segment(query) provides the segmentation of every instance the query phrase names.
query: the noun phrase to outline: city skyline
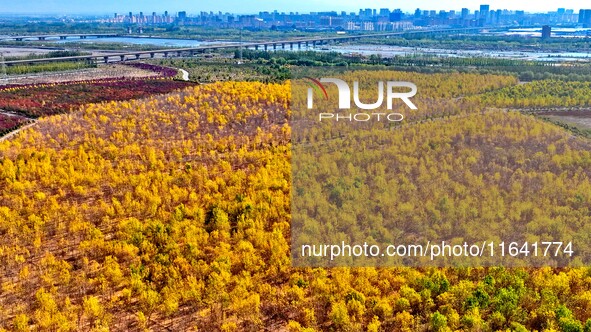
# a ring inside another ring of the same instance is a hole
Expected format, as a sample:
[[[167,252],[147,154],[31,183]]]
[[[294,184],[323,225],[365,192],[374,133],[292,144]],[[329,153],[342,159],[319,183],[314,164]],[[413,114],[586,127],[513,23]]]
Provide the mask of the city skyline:
[[[525,10],[532,13],[554,11],[558,8],[574,9],[577,13],[579,9],[591,7],[587,1],[575,0],[558,3],[543,3],[531,0],[518,2],[507,0],[484,1],[480,0],[462,0],[458,1],[444,0],[420,0],[411,4],[380,0],[376,0],[364,3],[361,7],[358,1],[348,0],[327,0],[320,2],[309,0],[303,0],[296,3],[286,0],[247,2],[235,0],[226,0],[208,3],[195,4],[189,1],[174,0],[165,2],[153,0],[130,2],[124,2],[112,0],[105,0],[101,2],[84,2],[69,0],[58,1],[54,0],[44,1],[22,0],[22,1],[3,4],[0,14],[87,14],[106,15],[115,12],[127,12],[131,11],[158,12],[168,11],[172,13],[185,10],[188,14],[196,14],[202,11],[227,12],[239,14],[252,14],[262,11],[301,12],[301,13],[333,10],[351,12],[357,11],[361,8],[399,8],[407,12],[413,12],[416,8],[438,10],[445,10],[465,8],[476,9],[482,4],[489,4],[491,9]]]

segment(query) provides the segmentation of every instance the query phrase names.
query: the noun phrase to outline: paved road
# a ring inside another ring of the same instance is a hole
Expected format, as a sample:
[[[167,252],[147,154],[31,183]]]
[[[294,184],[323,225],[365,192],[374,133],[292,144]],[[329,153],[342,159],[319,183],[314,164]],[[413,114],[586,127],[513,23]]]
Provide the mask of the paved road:
[[[182,69],[178,69],[182,74],[182,78],[184,81],[188,81],[189,79],[189,74],[186,70]]]
[[[23,130],[27,129],[35,125],[37,123],[36,121],[31,123],[30,123],[15,130],[10,132],[7,134],[1,137],[0,138],[0,142],[9,139],[17,134]]]

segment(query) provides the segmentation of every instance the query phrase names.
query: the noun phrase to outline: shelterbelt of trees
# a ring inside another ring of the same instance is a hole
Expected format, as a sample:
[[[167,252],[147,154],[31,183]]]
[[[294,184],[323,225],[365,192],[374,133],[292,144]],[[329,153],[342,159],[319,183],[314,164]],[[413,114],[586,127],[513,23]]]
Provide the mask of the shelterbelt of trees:
[[[166,331],[451,331],[541,330],[590,331],[591,323],[591,273],[590,269],[422,268],[292,268],[289,252],[291,171],[290,84],[235,83],[229,82],[187,88],[180,92],[140,100],[85,105],[80,111],[41,119],[37,125],[0,145],[0,327],[8,331]],[[546,123],[519,114],[491,113],[481,114],[464,108],[465,117],[440,118],[441,126],[418,122],[394,133],[418,147],[424,156],[393,146],[406,161],[401,166],[416,165],[421,172],[408,177],[399,195],[412,192],[416,201],[432,201],[431,214],[483,213],[492,218],[502,218],[490,206],[440,187],[434,198],[419,186],[442,175],[428,169],[451,168],[467,176],[465,186],[475,186],[513,219],[537,218],[547,210],[547,200],[564,203],[560,212],[572,217],[572,222],[584,222],[589,216],[589,143]],[[423,88],[425,101],[438,95],[453,99],[508,85],[513,77],[454,75],[416,75],[414,80]],[[470,149],[452,149],[456,139]],[[437,199],[448,194],[447,209]],[[435,108],[426,117],[437,120]],[[472,107],[458,99],[459,107]],[[409,215],[418,206],[407,206]],[[377,164],[372,172],[381,172]]]

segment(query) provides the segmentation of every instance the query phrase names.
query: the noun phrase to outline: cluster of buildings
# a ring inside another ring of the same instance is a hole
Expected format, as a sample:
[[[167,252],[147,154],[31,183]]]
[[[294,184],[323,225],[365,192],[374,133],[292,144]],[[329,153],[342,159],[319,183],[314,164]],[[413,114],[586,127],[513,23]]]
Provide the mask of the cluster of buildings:
[[[152,12],[151,15],[144,15],[143,11],[138,14],[134,14],[132,11],[127,14],[123,14],[115,13],[113,18],[106,20],[107,22],[114,23],[122,23],[144,25],[148,25],[169,24],[177,22],[180,19],[187,17],[186,12],[179,12],[175,16],[169,15],[168,11],[165,11],[164,14],[157,14],[156,12]]]
[[[196,15],[188,15],[185,10],[172,15],[167,12],[161,15],[154,12],[149,15],[142,13],[115,14],[112,18],[103,21],[114,23],[119,23],[143,26],[149,25],[168,24],[206,26],[219,28],[230,27],[237,27],[251,29],[285,29],[355,31],[399,31],[414,27],[443,26],[462,27],[556,25],[591,27],[591,9],[582,9],[575,13],[574,9],[559,8],[555,11],[544,13],[528,13],[522,10],[491,9],[489,5],[483,4],[476,10],[465,8],[458,10],[426,10],[418,8],[413,12],[409,13],[397,9],[391,10],[387,8],[375,9],[361,9],[357,12],[334,11],[302,13],[296,12],[260,12],[256,15],[237,15],[229,13],[215,12],[202,12]]]

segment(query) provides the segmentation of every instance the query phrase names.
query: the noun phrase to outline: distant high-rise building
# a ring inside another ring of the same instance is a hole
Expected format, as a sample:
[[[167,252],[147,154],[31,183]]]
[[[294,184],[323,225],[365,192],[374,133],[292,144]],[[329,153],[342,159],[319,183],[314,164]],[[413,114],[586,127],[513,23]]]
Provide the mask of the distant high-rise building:
[[[387,8],[381,8],[379,12],[379,16],[389,16],[390,14],[390,10]]]
[[[480,5],[480,22],[483,24],[489,23],[490,21],[489,14],[490,10],[490,6],[488,5]]]
[[[182,11],[178,12],[178,18],[181,20],[185,20],[187,18],[187,14],[186,11]]]
[[[542,39],[547,39],[551,38],[551,27],[548,25],[544,25],[542,28]]]
[[[362,26],[362,30],[367,31],[373,31],[375,30],[375,26],[374,26],[373,22],[363,22]]]
[[[417,18],[419,18],[421,15],[421,10],[418,8],[417,8],[414,13],[414,17]]]
[[[578,23],[584,24],[582,25],[585,27],[591,27],[591,9],[581,9],[579,12],[579,16]]]
[[[492,24],[499,24],[501,20],[501,17],[503,13],[501,9],[494,11],[491,11],[491,20]]]
[[[362,17],[367,17],[371,16],[371,9],[367,9],[367,8],[365,9],[360,9],[359,12],[359,16]]]
[[[565,14],[565,8],[558,8],[557,10],[557,14],[561,15]]]
[[[403,13],[402,12],[400,9],[396,9],[391,13],[389,15],[389,20],[392,22],[398,22],[402,20]]]
[[[461,18],[462,20],[466,20],[468,17],[470,13],[470,10],[467,8],[462,8],[461,13]]]
[[[525,20],[525,11],[521,10],[517,10],[516,12],[515,10],[515,18],[518,24],[524,24]]]

